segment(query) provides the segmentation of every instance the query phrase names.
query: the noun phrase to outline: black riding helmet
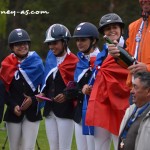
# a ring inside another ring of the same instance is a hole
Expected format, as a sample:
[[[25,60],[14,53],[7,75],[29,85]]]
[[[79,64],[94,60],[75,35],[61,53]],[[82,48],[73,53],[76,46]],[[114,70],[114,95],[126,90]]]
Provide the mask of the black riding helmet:
[[[59,40],[69,41],[69,40],[71,37],[71,35],[69,31],[64,25],[60,24],[52,24],[54,25],[50,26],[46,32],[46,38],[44,42],[45,43],[47,43]]]
[[[90,40],[91,41],[89,46],[88,49],[84,50],[83,54],[84,53],[88,53],[93,46],[94,48],[96,44],[99,39],[99,33],[97,27],[91,23],[87,22],[83,22],[78,25],[77,26],[74,31],[73,38],[89,38]],[[96,39],[96,42],[93,44],[94,39]]]
[[[103,34],[104,28],[105,27],[110,24],[119,24],[122,30],[124,28],[124,24],[122,20],[117,14],[113,13],[110,13],[105,15],[100,19],[99,26],[99,28],[98,29],[101,34]]]
[[[9,35],[8,39],[8,43],[9,45],[20,42],[29,42],[30,44],[31,40],[28,34],[25,30],[18,28],[19,29],[15,29],[12,31],[11,32]]]
[[[99,35],[97,27],[91,23],[87,22],[82,22],[84,23],[81,23],[76,27],[74,31],[73,38],[83,38],[81,37],[89,38],[93,38],[97,40],[99,40]]]
[[[13,46],[15,43],[28,42],[29,48],[30,46],[31,40],[28,34],[25,30],[18,28],[16,29],[15,29],[12,31],[10,33],[8,37],[8,42],[11,52],[13,52],[17,57],[21,58],[25,58],[28,54],[28,51],[25,55],[21,56],[19,55],[13,51]]]
[[[68,42],[71,37],[70,30],[69,32],[68,28],[61,24],[54,24],[50,26],[46,32],[46,37],[44,43],[48,43],[48,44],[55,41],[61,40],[64,44],[64,46],[62,50],[57,56],[61,56],[64,52],[65,51],[66,51],[68,46]]]

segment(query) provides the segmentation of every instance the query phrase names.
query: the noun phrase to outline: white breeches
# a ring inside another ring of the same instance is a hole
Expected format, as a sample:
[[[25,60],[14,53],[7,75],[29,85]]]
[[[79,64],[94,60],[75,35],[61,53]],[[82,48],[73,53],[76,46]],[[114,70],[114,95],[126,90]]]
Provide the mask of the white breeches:
[[[81,123],[79,124],[75,123],[75,137],[77,146],[77,150],[94,150],[95,149],[94,146],[94,136],[92,135],[83,135],[82,132],[82,124]]]
[[[25,117],[21,123],[16,123],[6,122],[7,131],[9,143],[10,150],[34,150],[35,145],[38,133],[40,121],[32,122],[28,121]]]
[[[52,113],[51,111],[50,116],[49,116],[45,118],[46,132],[48,140],[50,146],[50,150],[71,150],[72,139],[73,135],[74,127],[74,121],[70,119],[63,118],[59,118],[55,116],[53,112]]]

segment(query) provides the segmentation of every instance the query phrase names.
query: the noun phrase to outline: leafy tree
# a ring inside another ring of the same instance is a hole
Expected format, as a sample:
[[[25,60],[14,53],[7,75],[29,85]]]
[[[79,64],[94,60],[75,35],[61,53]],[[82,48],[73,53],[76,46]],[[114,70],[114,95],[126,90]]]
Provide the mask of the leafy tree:
[[[0,17],[1,15],[0,19],[1,17],[0,22],[0,63],[5,55],[5,48],[6,50],[5,44],[5,40],[4,40],[6,37],[6,30],[7,18],[7,14],[4,13],[5,10],[7,10],[9,2],[8,0],[1,0],[0,3]]]
[[[76,26],[81,22],[85,21],[90,22],[94,24],[98,27],[99,25],[99,21],[102,16],[107,13],[114,12],[121,16],[126,25],[126,30],[129,23],[137,19],[140,15],[140,10],[138,1],[125,0],[102,0],[104,1],[96,0],[79,0],[81,1],[75,0],[21,0],[23,1],[17,0],[6,0],[8,1],[1,0],[0,3],[1,9],[10,10],[21,12],[32,11],[36,12],[37,11],[46,11],[50,14],[24,14],[18,13],[14,16],[15,15],[0,15],[4,17],[0,22],[0,26],[3,25],[0,29],[0,37],[5,39],[7,41],[7,37],[3,35],[8,35],[14,28],[24,28],[30,35],[32,42],[32,49],[37,51],[43,58],[45,58],[48,48],[43,42],[45,38],[45,33],[49,26],[55,23],[59,23],[63,24],[68,27],[72,35]],[[70,46],[74,53],[76,53],[75,41],[71,40],[70,42]],[[103,40],[101,35],[100,37],[101,39],[99,45],[102,45]],[[7,22],[7,27],[6,25]]]

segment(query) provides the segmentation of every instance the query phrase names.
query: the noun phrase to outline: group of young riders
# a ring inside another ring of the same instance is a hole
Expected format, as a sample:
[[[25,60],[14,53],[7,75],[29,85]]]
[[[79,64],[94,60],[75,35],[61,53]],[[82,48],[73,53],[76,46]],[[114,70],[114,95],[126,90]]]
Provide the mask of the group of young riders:
[[[72,139],[74,132],[78,150],[109,150],[113,139],[114,149],[118,150],[118,139],[120,124],[125,113],[126,108],[129,106],[130,88],[126,83],[131,81],[130,74],[133,74],[133,67],[125,68],[118,63],[119,53],[118,46],[131,50],[131,40],[130,34],[126,44],[123,36],[124,24],[120,16],[114,13],[110,13],[100,17],[99,28],[89,22],[82,22],[77,25],[72,36],[71,35],[67,27],[61,24],[54,24],[49,27],[46,32],[46,37],[43,43],[47,44],[49,50],[44,65],[39,55],[34,51],[30,51],[31,41],[29,34],[23,29],[15,29],[8,35],[8,44],[12,53],[7,56],[1,63],[0,76],[1,81],[4,83],[7,94],[7,98],[5,102],[7,106],[3,119],[6,123],[8,137],[10,150],[25,150],[29,149],[34,150],[40,123],[43,115],[45,118],[45,125],[46,133],[49,144],[50,150],[71,150]],[[107,37],[114,43],[112,44],[105,42],[101,51],[98,46],[98,42],[101,35]],[[70,39],[75,41],[78,51],[76,56],[69,48],[69,41]],[[139,61],[148,65],[147,60],[144,63],[142,57],[149,57],[141,54]],[[141,62],[137,62],[136,72],[137,72]],[[130,53],[134,56],[134,49]],[[44,106],[43,114],[41,114],[41,110]],[[135,48],[135,42],[132,43]]]

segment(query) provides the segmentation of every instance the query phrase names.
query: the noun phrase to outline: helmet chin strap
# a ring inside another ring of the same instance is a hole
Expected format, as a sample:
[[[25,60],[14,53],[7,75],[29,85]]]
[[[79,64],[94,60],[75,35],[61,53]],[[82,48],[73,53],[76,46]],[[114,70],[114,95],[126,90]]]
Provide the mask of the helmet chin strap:
[[[93,42],[94,40],[92,38],[89,46],[88,49],[87,49],[84,51],[82,52],[85,54],[89,53],[89,52],[93,46]]]
[[[66,40],[62,40],[63,44],[64,42],[64,46],[62,50],[63,51],[61,51],[56,55],[54,56],[58,57],[61,57],[63,54],[65,50],[66,52],[67,46],[67,41]]]
[[[29,52],[29,50],[28,51],[24,56],[21,56],[17,54],[13,51],[13,44],[9,45],[10,46],[10,50],[12,54],[13,52],[18,58],[22,60],[23,59],[27,57]],[[30,49],[31,44],[32,43],[28,42],[29,49]]]
[[[23,56],[21,56],[17,54],[13,51],[12,51],[18,58],[22,60],[28,56],[28,52]]]
[[[64,47],[62,51],[61,51],[56,55],[54,56],[58,57],[61,57],[63,54],[65,50],[65,49]]]

